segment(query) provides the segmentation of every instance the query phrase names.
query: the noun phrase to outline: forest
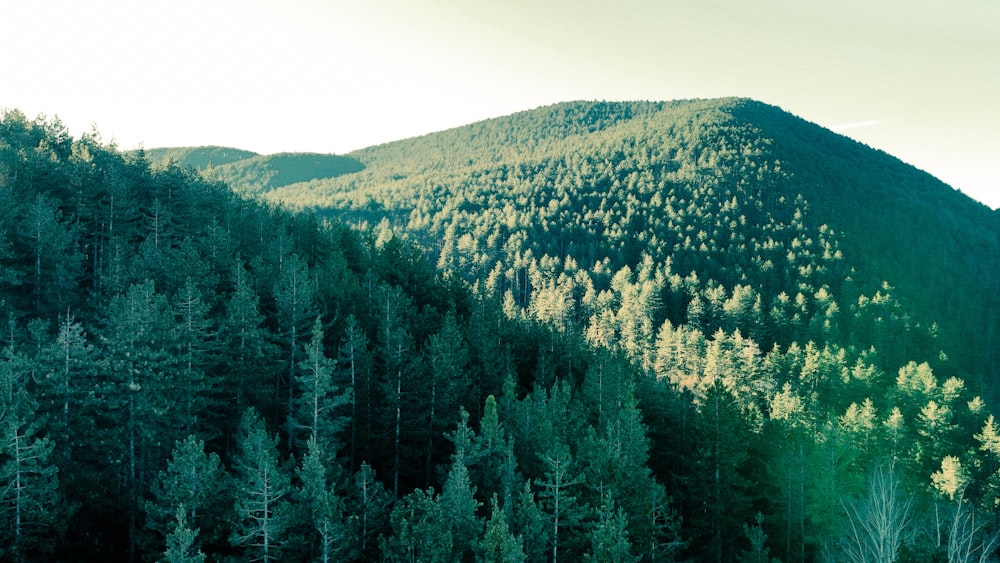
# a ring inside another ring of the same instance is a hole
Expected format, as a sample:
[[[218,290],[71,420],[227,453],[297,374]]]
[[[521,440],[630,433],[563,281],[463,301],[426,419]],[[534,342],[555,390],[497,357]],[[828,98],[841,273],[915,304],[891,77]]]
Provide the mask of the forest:
[[[899,162],[743,100],[668,103],[563,104],[347,155],[311,182],[265,170],[276,162],[320,166],[314,158],[263,159],[233,152],[249,190],[210,162],[203,169],[106,144],[95,131],[75,140],[58,120],[6,110],[0,125],[0,297],[6,323],[0,358],[0,560],[244,561],[990,561],[1000,543],[1000,427],[996,420],[998,217]],[[915,241],[943,237],[914,253]]]

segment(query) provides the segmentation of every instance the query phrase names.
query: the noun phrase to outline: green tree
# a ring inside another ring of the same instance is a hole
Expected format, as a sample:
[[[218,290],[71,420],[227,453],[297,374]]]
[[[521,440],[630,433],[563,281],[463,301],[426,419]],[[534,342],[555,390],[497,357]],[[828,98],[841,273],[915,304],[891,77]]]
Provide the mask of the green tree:
[[[456,450],[441,494],[438,500],[444,513],[448,515],[452,539],[456,558],[462,560],[471,560],[473,554],[482,532],[482,522],[476,517],[480,504],[475,498],[476,487],[472,485],[468,464],[472,446],[469,435],[471,431],[468,427],[468,414],[463,408],[461,411],[462,419],[453,439]]]
[[[175,526],[167,536],[166,542],[167,546],[163,559],[164,563],[203,563],[206,559],[206,555],[196,547],[196,541],[198,534],[198,530],[189,528],[187,520],[187,508],[182,504],[177,507],[174,517],[175,521]]]
[[[56,200],[38,193],[33,202],[27,209],[20,231],[30,237],[30,244],[32,251],[32,273],[30,277],[32,288],[32,307],[36,314],[49,316],[59,312],[69,304],[68,299],[73,295],[80,272],[81,255],[75,246],[73,233],[64,221]]]
[[[323,452],[331,459],[335,458],[339,443],[338,435],[348,423],[346,417],[339,411],[350,402],[350,390],[340,390],[333,380],[334,363],[324,355],[324,333],[321,320],[317,317],[313,326],[310,340],[305,346],[305,358],[300,362],[294,382],[296,393],[295,408],[289,421],[289,434],[294,435],[300,429],[306,432],[304,439],[315,439],[319,448],[316,453]]]
[[[758,512],[756,516],[754,526],[744,523],[743,528],[746,537],[750,544],[749,549],[742,551],[738,556],[737,561],[741,563],[780,563],[777,559],[769,557],[769,549],[766,545],[767,539],[767,535],[763,529],[763,522],[764,518],[763,514]]]
[[[311,532],[308,536],[312,545],[311,552],[316,560],[326,563],[345,559],[351,546],[347,539],[351,533],[345,521],[343,502],[336,492],[325,459],[329,456],[323,452],[315,436],[311,436],[307,442],[307,451],[298,472],[301,485],[297,495],[300,504],[305,507]]]
[[[485,532],[479,547],[480,560],[486,563],[524,563],[526,559],[522,538],[513,534],[509,526],[505,512],[500,506],[495,493],[491,499],[491,515],[486,524]]]
[[[451,417],[463,400],[468,398],[469,383],[467,373],[468,353],[453,310],[445,315],[440,331],[430,336],[427,348],[430,380],[429,416],[426,468],[427,479],[430,480],[433,458],[435,437],[443,432],[444,422]]]
[[[411,562],[444,563],[453,561],[453,538],[447,516],[440,502],[435,499],[433,487],[426,492],[418,488],[402,499],[401,503],[392,511],[391,518],[392,535],[380,539],[383,560],[397,562]]]
[[[0,412],[0,422],[3,432],[0,453],[0,501],[3,507],[0,534],[4,548],[0,548],[0,554],[16,561],[32,560],[43,558],[53,550],[56,544],[52,540],[60,537],[64,531],[61,526],[65,510],[60,492],[56,466],[50,459],[54,445],[48,438],[41,436],[37,426],[13,414]]]
[[[545,468],[544,478],[536,479],[535,483],[540,487],[539,496],[542,500],[550,526],[551,558],[553,562],[558,561],[561,553],[565,557],[578,557],[581,553],[578,545],[585,521],[589,513],[589,507],[580,503],[572,489],[583,482],[582,477],[574,472],[574,461],[567,446],[557,443],[555,447],[541,455]]]
[[[175,297],[173,305],[177,318],[172,339],[175,346],[175,355],[180,361],[180,369],[176,371],[173,385],[181,388],[182,403],[180,407],[185,425],[184,430],[189,431],[193,430],[199,417],[211,414],[216,406],[216,399],[219,385],[212,373],[212,369],[217,351],[217,330],[210,315],[210,305],[204,301],[201,291],[193,279],[188,278]]]
[[[373,401],[372,392],[372,358],[368,348],[367,336],[353,314],[347,317],[343,336],[338,350],[337,363],[339,380],[345,382],[350,392],[350,414],[348,418],[350,430],[348,441],[349,457],[348,469],[353,473],[356,463],[359,441],[365,449],[371,440],[372,408]]]
[[[272,438],[256,411],[251,407],[243,416],[237,438],[237,452],[234,460],[235,482],[234,528],[229,541],[235,546],[243,548],[245,556],[250,560],[266,562],[280,559],[280,554],[288,524],[289,503],[286,497],[290,490],[289,479],[279,465],[276,437]]]
[[[472,445],[473,469],[480,493],[489,496],[499,495],[506,513],[510,515],[510,509],[514,503],[514,497],[517,492],[518,480],[516,474],[517,461],[512,440],[501,423],[496,398],[490,394],[486,399],[480,426],[480,432],[474,436]]]
[[[366,558],[371,559],[374,555],[374,548],[378,546],[374,540],[382,530],[391,502],[391,497],[382,484],[377,480],[375,472],[369,464],[364,462],[354,476],[353,485],[350,489],[348,508],[355,533],[351,536],[356,538],[357,543],[356,548],[360,558]]]
[[[96,350],[88,341],[86,329],[74,315],[60,315],[58,332],[54,341],[45,346],[40,355],[39,370],[45,374],[39,383],[39,400],[41,410],[47,414],[49,433],[57,442],[56,453],[64,469],[75,460],[72,451],[73,444],[83,444],[87,442],[82,435],[85,429],[93,424],[93,410],[99,407],[90,392],[97,386],[96,375]]]
[[[637,562],[642,558],[632,554],[632,546],[629,536],[628,529],[629,525],[628,518],[620,508],[616,507],[614,502],[610,495],[605,495],[604,502],[598,512],[598,519],[591,533],[591,548],[584,560],[591,562],[603,562],[607,561],[622,562]]]
[[[315,316],[315,285],[308,264],[295,253],[281,261],[280,277],[274,291],[278,309],[281,334],[286,340],[288,353],[287,401],[286,410],[287,420],[291,422],[294,410],[294,380],[297,373],[300,353],[300,335],[307,330],[307,321]],[[287,444],[290,449],[293,444],[292,424],[289,424],[289,432],[287,436]],[[280,396],[281,380],[277,379],[275,385],[275,399]]]
[[[547,561],[549,554],[550,528],[546,520],[546,515],[536,501],[535,495],[532,489],[530,480],[525,480],[524,485],[517,500],[517,504],[514,517],[515,521],[514,532],[523,539],[525,553],[528,561]]]
[[[176,512],[179,506],[185,507],[184,523],[203,531],[203,538],[216,550],[226,539],[228,516],[221,508],[231,504],[229,477],[221,466],[219,455],[205,451],[205,442],[190,434],[182,441],[177,441],[165,468],[158,473],[150,488],[151,500],[144,505],[147,516],[147,526],[164,536],[168,536],[179,524],[176,518]]]
[[[272,371],[269,358],[276,355],[269,340],[271,336],[264,326],[265,318],[260,309],[259,297],[253,286],[249,274],[240,264],[234,268],[233,282],[235,287],[225,305],[225,318],[220,328],[220,339],[223,343],[220,360],[231,372],[241,375],[224,379],[225,410],[229,419],[237,419],[249,404],[254,406],[269,413],[274,400],[274,392],[268,390],[268,382],[266,378]]]
[[[184,404],[177,394],[179,390],[172,388],[170,378],[176,368],[169,339],[174,320],[166,298],[157,292],[152,280],[130,286],[126,294],[114,296],[108,308],[106,326],[101,338],[105,344],[101,368],[107,375],[103,408],[100,412],[100,428],[107,429],[107,446],[124,449],[119,454],[125,461],[123,468],[129,526],[129,552],[136,555],[139,526],[139,503],[149,482],[142,476],[154,474],[164,454],[162,448],[180,438],[186,422],[175,407]]]

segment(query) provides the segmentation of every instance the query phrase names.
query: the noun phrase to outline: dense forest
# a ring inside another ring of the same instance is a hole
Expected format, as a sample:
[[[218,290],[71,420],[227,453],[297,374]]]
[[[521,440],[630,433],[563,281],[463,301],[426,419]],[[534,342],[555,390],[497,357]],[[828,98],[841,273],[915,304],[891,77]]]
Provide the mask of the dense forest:
[[[998,544],[1000,493],[1000,431],[993,402],[980,398],[996,372],[996,327],[997,217],[896,162],[858,158],[861,148],[817,134],[805,123],[784,123],[765,106],[731,101],[663,104],[565,104],[348,155],[336,178],[258,188],[258,200],[212,173],[116,149],[93,133],[74,140],[58,121],[6,111],[0,125],[0,296],[7,323],[0,355],[0,502],[0,558],[8,560],[771,561],[988,561]],[[855,177],[884,181],[818,190],[848,159]],[[915,249],[948,222],[969,236]],[[878,250],[860,244],[870,214],[884,216],[868,238],[889,237]],[[910,273],[909,263],[964,252]],[[897,213],[925,213],[907,225]],[[739,113],[763,113],[749,126]]]

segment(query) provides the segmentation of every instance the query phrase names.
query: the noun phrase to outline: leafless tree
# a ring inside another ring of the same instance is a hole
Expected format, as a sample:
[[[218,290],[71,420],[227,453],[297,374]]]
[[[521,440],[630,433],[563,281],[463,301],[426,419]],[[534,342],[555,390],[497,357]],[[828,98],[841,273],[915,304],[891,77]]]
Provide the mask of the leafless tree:
[[[960,495],[956,503],[948,537],[948,563],[987,563],[994,560],[993,555],[1000,546],[1000,530],[988,531],[982,518],[977,518],[976,510],[965,502],[964,495]]]
[[[844,544],[843,555],[850,561],[858,563],[894,563],[911,517],[911,509],[912,499],[902,497],[891,463],[888,468],[880,466],[873,472],[869,486],[868,496],[857,502],[842,502],[848,517],[848,531]]]

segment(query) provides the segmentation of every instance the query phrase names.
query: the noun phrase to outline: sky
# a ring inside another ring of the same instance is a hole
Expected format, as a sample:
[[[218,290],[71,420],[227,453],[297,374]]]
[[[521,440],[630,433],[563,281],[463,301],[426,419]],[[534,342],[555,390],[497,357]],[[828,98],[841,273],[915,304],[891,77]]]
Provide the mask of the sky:
[[[766,102],[891,154],[930,173],[994,209],[1000,205],[1000,3],[995,0],[697,0],[271,0],[86,0],[0,0],[3,22],[0,41],[0,107],[59,118],[76,136],[96,128],[105,141],[115,140],[120,148],[220,145],[267,153],[297,151],[341,153],[554,103],[573,100],[663,100],[741,96]]]

